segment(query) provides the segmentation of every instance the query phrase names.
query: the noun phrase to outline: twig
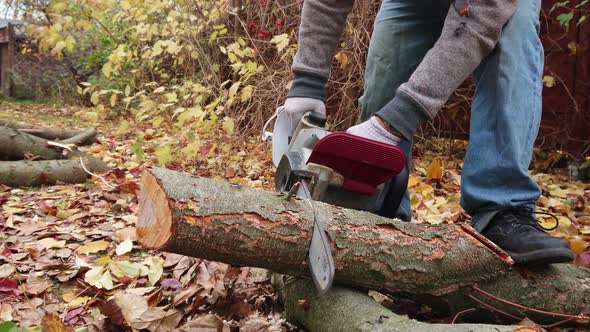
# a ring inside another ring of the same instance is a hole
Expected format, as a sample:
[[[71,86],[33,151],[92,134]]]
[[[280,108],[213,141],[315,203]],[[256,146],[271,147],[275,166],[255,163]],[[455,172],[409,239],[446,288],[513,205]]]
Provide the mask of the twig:
[[[112,189],[117,189],[117,187],[113,186],[106,181],[103,177],[99,175],[94,173],[87,169],[83,161],[83,156],[80,156],[79,158],[81,166],[86,173],[94,177],[96,177],[100,179],[105,185]],[[74,150],[68,145],[67,145],[52,141],[47,141],[47,144],[53,146],[59,147],[67,150],[71,152]]]
[[[536,309],[516,303],[500,298],[481,289],[476,286],[472,286],[474,290],[486,296],[503,303],[522,309],[533,312],[550,316],[561,317],[572,319],[581,320],[586,320],[590,319],[590,318],[583,313],[578,315],[574,315],[558,313],[547,311]]]
[[[471,308],[459,312],[455,315],[451,323],[451,324],[455,324],[455,322],[459,316],[469,312],[475,311],[477,309],[473,308]]]
[[[478,299],[472,295],[471,294],[467,294],[467,296],[476,302],[485,307],[489,309],[500,313],[519,321],[520,321],[523,319],[505,312],[497,308]]]

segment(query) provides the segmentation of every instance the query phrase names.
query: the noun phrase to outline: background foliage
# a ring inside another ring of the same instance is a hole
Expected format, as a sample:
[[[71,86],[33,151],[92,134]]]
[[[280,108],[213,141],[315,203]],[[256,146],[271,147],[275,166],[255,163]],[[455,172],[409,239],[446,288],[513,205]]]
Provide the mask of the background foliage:
[[[26,34],[33,38],[23,52],[49,54],[69,64],[71,89],[60,88],[61,100],[73,100],[92,107],[92,111],[84,111],[86,117],[96,120],[118,116],[152,124],[153,128],[172,128],[192,143],[180,151],[170,152],[173,142],[158,147],[163,164],[174,157],[192,158],[199,150],[198,138],[217,128],[239,139],[259,131],[265,121],[283,101],[291,79],[290,65],[297,47],[295,40],[302,0],[42,0],[9,0],[8,4],[18,16],[26,21]],[[328,89],[328,108],[333,126],[340,128],[353,124],[357,118],[357,100],[362,92],[364,63],[373,21],[380,1],[357,1],[349,20],[333,66]],[[557,2],[548,13],[566,29],[585,23],[589,7],[588,0],[572,1]],[[448,118],[463,117],[469,113],[467,100],[472,92],[471,85],[466,85],[450,100]],[[544,80],[547,87],[555,85],[556,79],[547,75]],[[137,135],[137,155],[141,157],[141,135]],[[122,127],[129,124],[123,120]],[[73,95],[63,96],[71,91]]]

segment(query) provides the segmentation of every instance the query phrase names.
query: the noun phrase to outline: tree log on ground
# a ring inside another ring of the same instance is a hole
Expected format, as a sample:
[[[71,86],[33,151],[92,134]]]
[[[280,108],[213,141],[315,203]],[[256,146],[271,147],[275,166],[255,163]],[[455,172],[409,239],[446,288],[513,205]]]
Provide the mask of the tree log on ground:
[[[52,185],[60,183],[78,183],[85,182],[90,176],[82,167],[79,159],[72,159],[70,160],[12,161],[6,161],[0,162],[0,184],[7,185],[13,187],[25,187],[45,185]],[[107,170],[105,165],[96,158],[84,158],[84,165],[90,172],[97,173],[105,172]]]
[[[22,122],[13,121],[5,119],[0,119],[0,126],[8,127],[19,130],[21,132],[25,133],[49,140],[65,140],[73,137],[78,135],[83,132],[75,129],[63,128],[45,127]],[[96,136],[96,130],[93,129],[95,133],[94,137],[90,137],[85,141],[76,145],[88,145],[94,143]]]
[[[20,160],[32,155],[44,160],[48,160],[63,159],[62,149],[48,145],[47,140],[36,136],[25,133],[9,127],[0,127],[0,156],[10,160]],[[62,141],[56,141],[65,145],[80,142],[88,141],[88,137],[96,136],[96,129],[88,129],[75,136]],[[84,155],[79,152],[74,151],[73,155]]]
[[[93,156],[84,153],[76,149],[64,152],[64,148],[50,145],[48,140],[26,133],[21,129],[17,129],[6,126],[0,126],[0,159],[10,161],[0,161],[0,183],[16,187],[24,187],[60,183],[76,183],[83,182],[90,176],[85,170],[80,160],[82,160],[87,170],[94,173],[107,171],[106,165]],[[74,136],[55,142],[65,145],[85,145],[95,141],[97,133],[93,127],[82,131],[76,132]]]
[[[368,332],[420,332],[424,331],[435,332],[441,331],[450,332],[513,332],[519,326],[509,326],[478,324],[430,324],[410,319],[406,316],[397,315],[378,303],[364,292],[348,288],[334,287],[328,293],[321,295],[316,292],[313,282],[305,279],[276,275],[273,285],[277,289],[284,304],[286,317],[289,321],[305,327],[309,331],[345,331]]]
[[[470,308],[485,309],[471,315],[469,319],[513,323],[516,318],[528,317],[539,323],[552,323],[564,319],[554,314],[577,315],[577,322],[582,324],[590,307],[590,270],[572,265],[560,264],[532,269],[514,268],[505,254],[465,225],[445,224],[438,225],[407,223],[374,215],[370,213],[337,207],[317,202],[318,214],[327,226],[336,268],[335,284],[362,289],[372,289],[397,296],[408,297],[435,308],[436,312],[447,317]],[[238,266],[252,266],[265,268],[278,273],[296,276],[309,276],[306,257],[311,234],[312,216],[309,202],[295,198],[288,202],[283,195],[242,187],[223,181],[208,179],[160,168],[151,168],[141,175],[140,212],[137,230],[139,240],[145,247],[222,262]],[[487,306],[501,310],[513,318],[488,310]],[[551,315],[536,313],[528,308],[550,311]],[[519,307],[501,302],[505,300],[525,306]]]

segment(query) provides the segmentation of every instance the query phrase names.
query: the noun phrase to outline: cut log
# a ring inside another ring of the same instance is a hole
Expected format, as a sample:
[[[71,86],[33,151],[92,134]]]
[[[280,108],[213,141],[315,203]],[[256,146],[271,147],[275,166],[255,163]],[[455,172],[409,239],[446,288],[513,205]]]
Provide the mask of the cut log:
[[[14,160],[19,160],[27,158],[29,156],[35,156],[43,160],[48,160],[63,159],[75,157],[83,157],[93,163],[97,163],[96,158],[77,150],[68,151],[67,155],[64,155],[61,148],[48,145],[47,140],[21,132],[15,129],[6,127],[0,127],[0,155],[3,159]],[[78,135],[62,141],[57,141],[62,144],[74,144],[77,142],[87,142],[96,136],[96,129],[87,129]]]
[[[513,269],[504,253],[478,235],[468,226],[445,224],[438,225],[407,223],[378,216],[369,213],[317,203],[318,215],[327,226],[336,268],[335,283],[361,289],[371,289],[398,296],[409,297],[435,308],[440,315],[448,316],[466,309],[483,306],[471,298],[478,298],[513,316],[530,318],[541,323],[554,322],[564,318],[534,312],[503,303],[483,295],[476,290],[486,291],[500,298],[529,307],[563,314],[578,315],[590,309],[590,270],[572,265],[558,264],[533,270]],[[145,247],[223,262],[238,266],[254,266],[268,269],[278,273],[297,276],[309,275],[306,258],[310,239],[313,216],[309,202],[297,198],[287,201],[283,195],[239,186],[231,183],[198,177],[161,168],[144,170],[141,181],[140,208],[137,230],[139,242]],[[505,315],[491,315],[484,318],[507,322]]]
[[[30,161],[0,161],[0,184],[7,185],[13,187],[27,187],[45,185],[51,185],[59,183],[81,183],[86,181],[89,175],[82,167],[79,159],[74,159],[70,160],[52,160]],[[84,158],[84,165],[88,170],[94,173],[106,172],[106,166],[100,161],[95,158]]]
[[[309,280],[291,277],[283,276],[274,278],[273,286],[277,289],[284,304],[286,318],[291,322],[302,326],[310,332],[318,331],[322,332],[327,331],[384,332],[417,332],[430,331],[435,332],[439,331],[452,332],[511,332],[516,330],[519,326],[511,326],[476,324],[430,324],[410,319],[406,316],[397,315],[376,302],[364,292],[342,287],[334,287],[326,295],[319,295],[315,290],[314,284]]]
[[[19,130],[7,127],[0,127],[0,156],[8,160],[19,160],[24,159],[29,155],[33,155],[45,160],[62,159],[61,152],[46,145],[47,140],[21,132]]]
[[[98,133],[96,129],[92,128],[88,128],[69,138],[60,140],[57,142],[64,144],[72,144],[78,146],[83,146],[92,144],[96,141],[96,137]]]
[[[73,129],[48,127],[40,126],[22,122],[13,121],[5,119],[0,119],[0,126],[3,126],[19,130],[21,132],[27,133],[35,136],[49,140],[65,140],[73,137],[78,135],[82,133],[82,131]],[[86,144],[91,144],[95,141],[88,140]]]

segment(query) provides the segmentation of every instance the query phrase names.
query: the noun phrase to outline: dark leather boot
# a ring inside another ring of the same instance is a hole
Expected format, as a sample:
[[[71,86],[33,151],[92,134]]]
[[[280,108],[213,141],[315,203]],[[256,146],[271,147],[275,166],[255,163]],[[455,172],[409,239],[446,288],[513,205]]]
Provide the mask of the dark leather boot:
[[[571,262],[574,258],[574,254],[571,250],[566,240],[554,237],[544,231],[557,228],[558,219],[554,216],[557,225],[550,229],[544,229],[537,221],[532,210],[527,207],[515,207],[502,210],[496,214],[482,233],[485,236],[509,254],[516,263],[521,264],[534,265],[558,263]]]

